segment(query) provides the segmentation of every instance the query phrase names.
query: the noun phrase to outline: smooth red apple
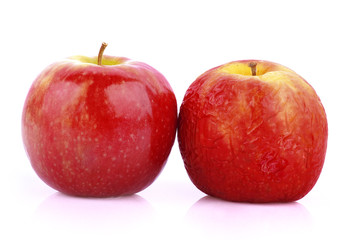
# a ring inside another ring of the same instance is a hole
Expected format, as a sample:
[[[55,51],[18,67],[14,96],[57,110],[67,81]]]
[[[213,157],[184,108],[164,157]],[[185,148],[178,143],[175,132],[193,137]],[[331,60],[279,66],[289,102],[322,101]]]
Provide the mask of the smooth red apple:
[[[199,189],[207,194],[230,201],[253,202],[286,202],[298,200],[304,196],[312,189],[319,177],[323,166],[326,152],[328,131],[326,113],[320,100],[313,88],[301,77],[291,70],[281,65],[267,61],[250,60],[232,62],[216,67],[206,72],[197,78],[187,90],[180,109],[179,118],[178,141],[186,169],[191,180]]]
[[[126,195],[138,192],[150,185],[158,175],[165,164],[175,139],[177,116],[177,108],[175,96],[169,84],[163,75],[149,65],[122,57],[103,56],[104,44],[98,57],[76,56],[50,65],[37,77],[28,93],[25,103],[22,116],[22,131],[23,141],[29,158],[34,169],[41,179],[53,188],[66,194],[89,197],[104,197]]]

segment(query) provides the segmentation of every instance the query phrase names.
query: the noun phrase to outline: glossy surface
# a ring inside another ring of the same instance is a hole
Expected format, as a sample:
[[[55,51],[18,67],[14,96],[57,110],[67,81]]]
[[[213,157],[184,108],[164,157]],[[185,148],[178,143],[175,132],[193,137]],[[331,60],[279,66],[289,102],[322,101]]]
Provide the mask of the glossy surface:
[[[230,63],[210,70],[199,77],[188,89],[185,96],[180,110],[178,135],[180,148],[188,174],[195,185],[204,192],[210,195],[233,201],[260,202],[282,202],[298,200],[308,193],[316,183],[322,169],[326,152],[328,131],[326,115],[323,107],[313,88],[303,79],[291,70],[271,62],[257,61],[258,71],[256,76],[251,76],[251,70],[248,66],[249,60]]]
[[[95,59],[76,56],[71,59],[51,65],[40,74],[31,87],[26,100],[22,117],[22,133],[25,146],[32,165],[37,174],[50,186],[62,192],[73,195],[102,197],[123,195],[135,193],[143,189],[153,182],[163,167],[169,154],[175,138],[177,113],[175,96],[168,82],[161,74],[151,67],[143,63],[131,61],[125,58],[104,57],[102,67],[94,64]]]

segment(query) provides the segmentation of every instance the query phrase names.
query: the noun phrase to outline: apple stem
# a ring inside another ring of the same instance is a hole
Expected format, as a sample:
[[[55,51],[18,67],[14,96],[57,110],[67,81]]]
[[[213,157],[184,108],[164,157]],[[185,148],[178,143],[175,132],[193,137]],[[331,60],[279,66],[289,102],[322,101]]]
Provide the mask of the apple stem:
[[[98,65],[102,65],[102,61],[103,53],[108,44],[104,42],[103,42],[99,51],[98,58]]]
[[[257,67],[256,69],[257,63],[255,62],[250,62],[249,65],[250,69],[251,67],[252,76],[256,76],[257,74]]]

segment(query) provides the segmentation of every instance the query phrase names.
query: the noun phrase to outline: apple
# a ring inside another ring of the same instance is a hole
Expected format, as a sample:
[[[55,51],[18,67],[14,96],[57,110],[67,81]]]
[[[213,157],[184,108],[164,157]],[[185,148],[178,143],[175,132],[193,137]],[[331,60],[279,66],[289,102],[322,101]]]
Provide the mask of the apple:
[[[324,162],[326,151],[328,130],[326,114],[323,106],[314,89],[300,76],[288,68],[273,62],[257,60],[242,60],[228,63],[209,70],[201,75],[191,84],[184,97],[180,110],[179,117],[178,140],[180,149],[188,175],[196,187],[208,195],[231,201],[244,202],[286,202],[295,201],[305,196],[313,187],[319,178]]]
[[[116,57],[102,55],[106,45],[104,42],[97,57],[75,56],[53,64],[47,67],[34,81],[28,93],[24,106],[22,116],[22,135],[24,145],[32,166],[39,177],[49,186],[65,194],[86,197],[108,197],[134,194],[148,187],[158,176],[165,164],[174,142],[177,124],[177,108],[176,99],[171,87],[163,75],[147,64],[130,60],[124,57]]]

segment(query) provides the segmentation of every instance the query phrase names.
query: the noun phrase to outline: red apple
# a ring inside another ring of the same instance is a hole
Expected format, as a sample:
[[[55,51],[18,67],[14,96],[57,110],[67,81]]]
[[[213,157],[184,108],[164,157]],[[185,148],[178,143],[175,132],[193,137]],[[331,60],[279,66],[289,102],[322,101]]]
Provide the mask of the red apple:
[[[122,57],[102,56],[105,46],[104,43],[98,57],[75,56],[49,66],[37,77],[30,89],[25,102],[22,117],[22,133],[24,145],[32,166],[41,179],[51,187],[66,194],[89,197],[102,197],[126,195],[138,192],[150,185],[158,175],[165,164],[175,139],[177,116],[177,108],[175,96],[169,84],[163,75],[149,65]]]
[[[231,62],[214,68],[201,75],[192,84],[187,91],[180,109],[179,118],[178,141],[186,169],[192,182],[202,191],[209,195],[231,201],[252,202],[286,202],[298,200],[307,194],[314,186],[321,172],[326,154],[328,129],[326,114],[321,102],[313,88],[301,77],[291,70],[281,65],[267,61],[249,60]]]

